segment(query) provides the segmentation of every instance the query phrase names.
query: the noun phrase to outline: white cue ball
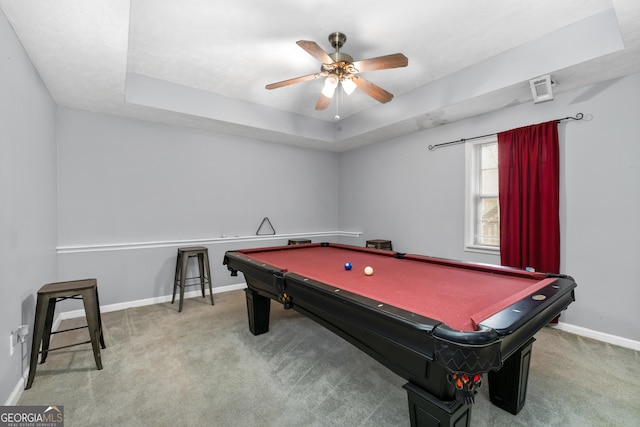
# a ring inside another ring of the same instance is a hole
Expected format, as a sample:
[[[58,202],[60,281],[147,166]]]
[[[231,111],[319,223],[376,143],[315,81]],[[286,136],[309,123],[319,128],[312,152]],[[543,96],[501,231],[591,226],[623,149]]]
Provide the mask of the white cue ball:
[[[368,276],[371,276],[373,273],[373,268],[369,266],[368,266],[364,268],[364,274]]]

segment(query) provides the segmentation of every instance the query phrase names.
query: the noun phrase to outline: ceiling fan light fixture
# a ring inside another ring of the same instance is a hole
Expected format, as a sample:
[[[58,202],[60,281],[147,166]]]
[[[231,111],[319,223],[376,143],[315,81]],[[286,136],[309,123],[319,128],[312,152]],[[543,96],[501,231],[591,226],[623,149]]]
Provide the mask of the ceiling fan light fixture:
[[[342,87],[348,96],[349,95],[357,88],[356,84],[350,79],[343,79],[341,82]]]
[[[325,80],[324,86],[322,90],[322,94],[328,98],[332,98],[336,88],[338,84],[338,80],[337,76],[333,75],[329,75]]]

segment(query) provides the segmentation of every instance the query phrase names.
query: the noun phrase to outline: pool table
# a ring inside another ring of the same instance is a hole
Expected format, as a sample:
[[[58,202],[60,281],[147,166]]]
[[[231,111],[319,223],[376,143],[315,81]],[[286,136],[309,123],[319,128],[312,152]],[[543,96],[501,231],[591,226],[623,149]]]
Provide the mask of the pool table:
[[[268,332],[270,305],[272,299],[307,316],[336,333],[408,381],[404,387],[408,395],[411,424],[417,426],[470,426],[473,397],[482,383],[483,374],[487,373],[491,402],[516,415],[525,403],[529,364],[535,333],[573,302],[575,283],[571,277],[482,264],[461,262],[439,258],[330,243],[307,244],[227,251],[223,261],[233,276],[242,271],[247,284],[246,295],[250,331],[255,335]],[[366,275],[363,269],[371,266],[374,274]]]

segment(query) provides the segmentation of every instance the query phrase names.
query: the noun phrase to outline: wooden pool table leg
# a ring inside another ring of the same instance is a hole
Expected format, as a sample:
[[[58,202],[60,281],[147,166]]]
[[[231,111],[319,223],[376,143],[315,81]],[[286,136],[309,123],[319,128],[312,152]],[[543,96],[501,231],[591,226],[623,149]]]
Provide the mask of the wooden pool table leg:
[[[245,289],[246,295],[247,310],[250,330],[254,335],[259,335],[268,332],[269,327],[270,305],[271,299],[263,296],[251,289]]]
[[[411,383],[407,383],[403,387],[407,391],[411,426],[414,427],[428,427],[432,426],[453,427],[470,427],[471,417],[472,404],[465,404],[457,400],[447,401],[443,401],[436,398],[434,396]]]
[[[488,373],[490,399],[493,404],[515,415],[519,413],[525,403],[532,349],[535,339],[531,338],[528,342],[506,360],[500,370]]]

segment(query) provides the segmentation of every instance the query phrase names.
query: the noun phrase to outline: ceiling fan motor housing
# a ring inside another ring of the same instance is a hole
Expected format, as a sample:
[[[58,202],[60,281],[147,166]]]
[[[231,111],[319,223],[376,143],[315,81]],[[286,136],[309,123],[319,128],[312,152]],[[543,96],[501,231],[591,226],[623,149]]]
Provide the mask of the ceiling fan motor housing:
[[[349,55],[341,52],[334,52],[329,54],[330,57],[336,62],[342,62],[351,63],[353,62],[353,58]]]
[[[329,35],[328,39],[332,47],[337,50],[341,48],[344,44],[346,41],[346,36],[344,33],[338,32],[334,32]]]

